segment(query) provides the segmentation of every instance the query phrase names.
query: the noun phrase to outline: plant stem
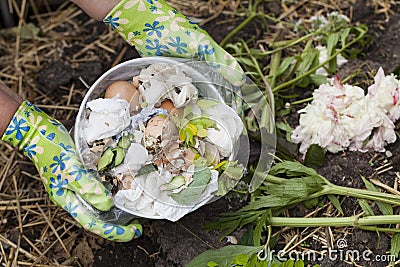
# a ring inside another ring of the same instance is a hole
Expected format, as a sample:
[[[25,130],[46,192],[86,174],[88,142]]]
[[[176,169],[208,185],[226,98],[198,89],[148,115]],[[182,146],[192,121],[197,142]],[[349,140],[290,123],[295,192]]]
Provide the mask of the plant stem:
[[[309,102],[313,100],[313,97],[308,97],[310,98],[307,98],[295,101],[290,103],[290,105],[296,105],[305,103]]]
[[[249,16],[233,30],[221,41],[220,45],[223,47],[227,44],[227,42],[247,25],[260,14],[256,13],[251,13],[250,16]]]
[[[287,227],[326,227],[330,226],[335,227],[342,227],[349,226],[358,227],[360,226],[368,230],[368,229],[373,230],[372,228],[364,226],[369,226],[387,224],[396,224],[400,222],[400,215],[382,215],[380,216],[368,216],[360,218],[356,216],[345,217],[329,218],[304,218],[276,217],[272,217],[268,222],[268,224],[274,227],[282,226]],[[397,231],[394,228],[393,231]]]
[[[375,201],[378,201],[394,205],[400,206],[400,196],[380,192],[376,192],[368,190],[352,188],[340,186],[334,184],[330,182],[325,178],[321,176],[319,178],[323,179],[325,184],[321,190],[310,195],[305,198],[300,199],[296,199],[292,202],[289,202],[292,204],[304,201],[305,200],[311,199],[325,195],[332,194],[336,195],[349,196],[364,199]],[[283,184],[289,179],[278,177],[268,174],[265,180],[265,182],[276,184]]]
[[[400,206],[400,197],[390,194],[380,192],[376,192],[368,190],[358,189],[339,186],[331,184],[327,184],[329,185],[324,186],[327,190],[328,194],[334,194],[346,196],[350,196],[358,198],[371,200],[374,201],[378,201],[394,205]]]
[[[307,76],[314,73],[315,71],[326,64],[335,57],[346,49],[353,44],[357,42],[362,38],[363,38],[366,33],[366,31],[362,29],[356,28],[360,33],[360,35],[356,38],[340,49],[338,50],[334,53],[325,61],[306,72],[289,81],[285,82],[274,88],[271,90],[275,93],[283,89],[284,88],[294,84],[302,79]]]

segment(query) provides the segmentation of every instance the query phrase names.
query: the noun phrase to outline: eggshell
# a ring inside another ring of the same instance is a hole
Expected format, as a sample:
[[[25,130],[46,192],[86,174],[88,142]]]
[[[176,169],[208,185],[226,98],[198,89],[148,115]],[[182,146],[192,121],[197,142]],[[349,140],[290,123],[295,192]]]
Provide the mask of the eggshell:
[[[177,114],[179,116],[183,114],[183,109],[181,108],[176,108],[171,100],[164,100],[161,104],[161,106],[160,107],[168,111],[168,114]]]
[[[139,92],[137,86],[127,81],[116,81],[111,84],[108,87],[105,92],[105,98],[112,98],[117,97],[121,99],[124,99],[130,103],[130,108],[131,112],[135,112],[140,107],[139,100]]]
[[[187,168],[191,165],[193,164],[195,158],[197,153],[195,152],[190,148],[189,148],[185,150],[184,149],[183,153],[185,164],[186,168]]]
[[[148,121],[144,132],[147,135],[157,138],[162,135],[163,131],[163,129],[166,119],[165,117],[158,116],[154,116]]]

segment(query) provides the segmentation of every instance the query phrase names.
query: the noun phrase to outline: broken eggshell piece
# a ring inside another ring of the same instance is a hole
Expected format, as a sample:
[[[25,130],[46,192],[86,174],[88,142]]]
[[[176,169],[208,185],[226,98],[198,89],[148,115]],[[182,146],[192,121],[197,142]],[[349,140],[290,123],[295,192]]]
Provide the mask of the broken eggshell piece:
[[[132,112],[136,112],[140,108],[139,97],[138,84],[134,84],[130,82],[126,81],[115,81],[108,86],[105,92],[104,98],[114,98],[125,99],[130,105],[130,111]]]
[[[113,171],[115,174],[128,172],[132,175],[135,175],[138,170],[149,160],[149,157],[148,152],[144,146],[138,143],[132,143],[129,148],[125,156],[124,162],[120,165],[116,167]]]
[[[166,99],[170,99],[175,107],[178,108],[182,107],[192,101],[196,101],[198,96],[197,88],[191,83],[193,80],[189,77],[177,67],[162,63],[152,65],[147,68],[142,70],[139,76],[139,79],[142,83],[139,88],[141,98],[142,106],[160,106],[162,101]]]
[[[152,117],[147,123],[144,133],[147,135],[152,137],[157,138],[161,137],[163,133],[163,128],[167,126],[166,123],[166,118],[162,116],[157,115],[157,116]]]
[[[90,111],[89,117],[83,129],[85,140],[89,143],[109,137],[113,136],[119,133],[123,130],[130,125],[130,109],[129,104],[126,100],[122,99],[104,99],[100,98],[91,101],[87,103],[87,107]]]

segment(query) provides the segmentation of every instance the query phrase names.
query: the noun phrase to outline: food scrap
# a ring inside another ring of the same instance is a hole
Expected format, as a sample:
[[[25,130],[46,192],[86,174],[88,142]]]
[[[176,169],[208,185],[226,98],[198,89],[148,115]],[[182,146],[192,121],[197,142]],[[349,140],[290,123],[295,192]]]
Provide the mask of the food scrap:
[[[115,194],[114,198],[116,205],[130,212],[144,216],[164,218],[175,221],[214,198],[227,192],[236,184],[243,174],[244,167],[233,160],[235,147],[243,130],[242,122],[235,110],[223,103],[212,99],[199,99],[199,91],[192,83],[192,79],[176,66],[163,63],[149,65],[129,81],[114,81],[105,89],[104,98],[93,99],[86,104],[87,117],[83,120],[84,138],[90,148],[85,152],[84,158],[90,161],[87,165],[101,176],[103,181],[109,181],[108,177],[112,177],[112,181],[108,185]],[[219,178],[223,172],[227,172],[223,179]]]

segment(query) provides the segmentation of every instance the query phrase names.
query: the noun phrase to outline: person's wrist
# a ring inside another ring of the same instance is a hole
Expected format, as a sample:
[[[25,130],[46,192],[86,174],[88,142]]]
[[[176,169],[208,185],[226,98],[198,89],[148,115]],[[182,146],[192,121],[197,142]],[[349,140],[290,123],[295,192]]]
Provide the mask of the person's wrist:
[[[15,113],[18,109],[22,102],[22,98],[20,96],[13,92],[6,86],[1,82],[0,83],[0,106],[2,111],[2,115],[0,118],[0,136],[2,136],[14,115]]]
[[[117,4],[121,1],[119,0],[70,0],[77,5],[86,13],[91,17],[95,19],[101,21]]]

